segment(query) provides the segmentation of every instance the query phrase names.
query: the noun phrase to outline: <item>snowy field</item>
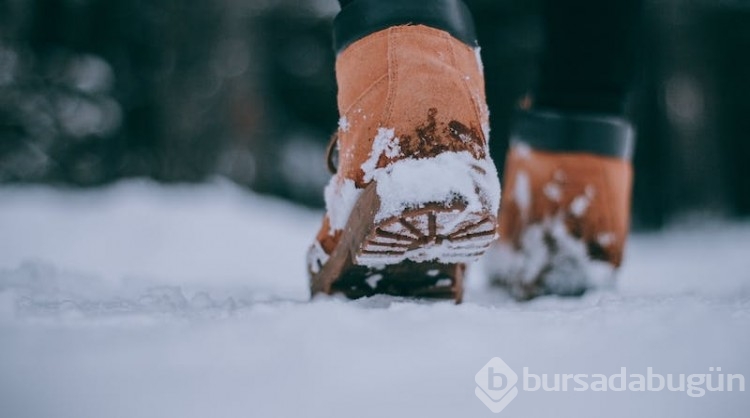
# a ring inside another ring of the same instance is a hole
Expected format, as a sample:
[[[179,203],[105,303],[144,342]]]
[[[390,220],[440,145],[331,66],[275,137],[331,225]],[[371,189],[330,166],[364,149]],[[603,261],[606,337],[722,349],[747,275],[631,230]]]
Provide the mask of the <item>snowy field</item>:
[[[309,302],[303,256],[318,225],[320,214],[246,192],[221,180],[205,186],[164,186],[133,180],[103,190],[70,192],[46,188],[0,188],[0,417],[372,417],[395,416],[422,417],[667,417],[750,417],[750,391],[712,392],[693,398],[683,391],[522,391],[499,415],[494,415],[475,395],[475,375],[492,357],[500,357],[520,376],[524,367],[534,374],[587,374],[646,373],[648,367],[661,374],[741,374],[750,381],[750,225],[706,222],[633,237],[627,251],[628,260],[617,291],[594,293],[579,299],[544,298],[521,305],[486,287],[479,269],[472,270],[464,305],[385,298],[351,301],[328,297]]]

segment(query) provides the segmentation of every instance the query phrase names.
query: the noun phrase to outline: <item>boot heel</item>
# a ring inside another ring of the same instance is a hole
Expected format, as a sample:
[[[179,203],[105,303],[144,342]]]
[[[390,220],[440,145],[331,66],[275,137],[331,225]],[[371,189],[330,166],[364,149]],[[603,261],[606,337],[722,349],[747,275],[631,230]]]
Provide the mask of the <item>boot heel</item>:
[[[311,290],[313,294],[318,292],[341,293],[351,298],[382,294],[453,299],[460,303],[462,293],[463,275],[466,263],[478,259],[489,247],[496,237],[496,215],[489,210],[469,210],[465,202],[459,199],[446,203],[426,203],[417,208],[407,209],[398,215],[376,221],[380,203],[376,184],[371,184],[363,192],[354,208],[341,237],[341,243],[320,271],[312,274]]]

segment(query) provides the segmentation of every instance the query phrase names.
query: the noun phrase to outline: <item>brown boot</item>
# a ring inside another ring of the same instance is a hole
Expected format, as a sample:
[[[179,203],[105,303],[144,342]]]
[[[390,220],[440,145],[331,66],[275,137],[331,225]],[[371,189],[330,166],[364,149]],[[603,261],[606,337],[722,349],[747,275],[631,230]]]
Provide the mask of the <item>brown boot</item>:
[[[496,217],[499,201],[499,183],[494,165],[489,157],[487,142],[488,118],[481,65],[475,50],[443,31],[423,26],[396,26],[367,36],[348,46],[337,58],[338,104],[341,116],[338,133],[339,165],[325,192],[327,211],[322,226],[308,255],[311,293],[342,293],[352,298],[381,293],[412,296],[448,297],[460,300],[464,264],[480,257],[496,237]]]
[[[534,112],[522,116],[511,139],[511,148],[507,157],[499,228],[500,240],[488,253],[486,265],[491,282],[506,287],[517,299],[527,299],[544,294],[579,295],[589,288],[612,285],[615,270],[621,265],[624,245],[628,234],[632,172],[629,160],[632,147],[632,127],[622,119]]]

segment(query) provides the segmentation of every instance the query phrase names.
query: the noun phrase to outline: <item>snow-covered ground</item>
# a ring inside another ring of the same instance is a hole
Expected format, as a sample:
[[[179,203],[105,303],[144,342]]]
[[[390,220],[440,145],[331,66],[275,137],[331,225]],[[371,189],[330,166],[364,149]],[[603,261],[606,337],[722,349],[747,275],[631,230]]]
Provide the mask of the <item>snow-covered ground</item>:
[[[486,287],[480,271],[473,269],[464,305],[387,298],[347,301],[336,298],[307,299],[304,253],[316,229],[321,214],[248,193],[222,180],[203,186],[161,186],[150,182],[132,181],[97,191],[64,191],[44,187],[0,188],[0,417],[39,417],[419,417],[494,416],[475,395],[475,375],[492,357],[501,357],[520,377],[525,366],[534,374],[618,374],[624,366],[628,373],[693,374],[742,374],[750,380],[750,224],[717,222],[670,228],[666,233],[634,235],[628,249],[628,263],[616,292],[593,293],[579,299],[543,298],[521,305]],[[498,416],[750,417],[750,391],[736,389],[692,398],[685,392],[522,391]]]

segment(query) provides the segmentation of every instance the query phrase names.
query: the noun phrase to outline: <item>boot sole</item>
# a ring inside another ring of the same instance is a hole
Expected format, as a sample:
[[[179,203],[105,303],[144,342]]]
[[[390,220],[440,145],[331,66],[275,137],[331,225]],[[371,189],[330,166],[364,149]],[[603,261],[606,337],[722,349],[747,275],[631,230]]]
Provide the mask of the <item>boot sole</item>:
[[[490,211],[483,212],[467,210],[465,202],[457,199],[448,203],[426,203],[417,208],[407,209],[397,216],[375,221],[380,204],[375,184],[371,184],[363,192],[353,209],[348,222],[343,231],[340,242],[327,261],[318,272],[311,272],[311,293],[339,293],[353,299],[378,294],[443,299],[452,299],[459,303],[462,297],[465,263],[477,260],[490,246],[496,237],[496,215]]]

